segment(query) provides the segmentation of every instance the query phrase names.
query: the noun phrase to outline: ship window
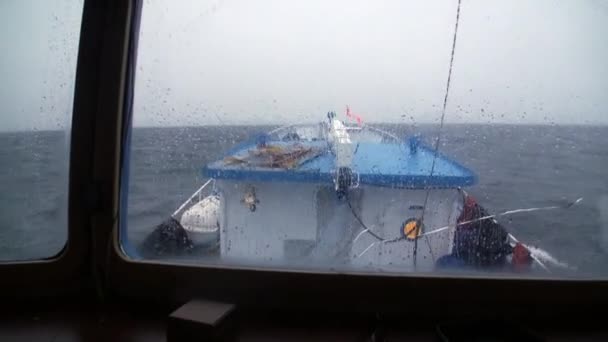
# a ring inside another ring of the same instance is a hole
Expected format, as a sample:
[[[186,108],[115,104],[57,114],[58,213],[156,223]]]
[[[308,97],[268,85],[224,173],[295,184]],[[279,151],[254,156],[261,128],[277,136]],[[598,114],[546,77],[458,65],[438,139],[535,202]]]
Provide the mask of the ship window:
[[[143,3],[135,71],[132,123],[129,138],[121,244],[129,257],[209,265],[251,266],[275,268],[406,273],[411,272],[477,272],[578,277],[605,277],[608,273],[608,189],[604,174],[608,165],[608,104],[604,95],[608,89],[608,8],[596,1],[559,2],[549,1],[278,1],[193,1],[187,3],[149,0]]]
[[[67,233],[68,166],[70,131],[78,44],[82,11],[82,1],[23,1],[3,1],[0,5],[0,22],[4,23],[0,34],[0,43],[3,47],[0,62],[0,230],[0,261],[30,260],[53,257],[66,245]]]

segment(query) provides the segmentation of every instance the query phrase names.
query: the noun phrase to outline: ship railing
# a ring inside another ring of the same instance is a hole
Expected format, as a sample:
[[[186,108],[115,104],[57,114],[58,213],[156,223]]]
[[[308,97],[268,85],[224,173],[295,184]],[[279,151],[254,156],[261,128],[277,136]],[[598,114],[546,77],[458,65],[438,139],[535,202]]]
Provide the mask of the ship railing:
[[[215,186],[215,180],[212,178],[208,180],[200,187],[181,205],[178,208],[173,214],[172,217],[175,217],[174,218],[181,213],[184,209],[190,205],[192,201],[196,198],[199,203],[202,199],[203,191],[211,185],[212,188],[216,187]]]

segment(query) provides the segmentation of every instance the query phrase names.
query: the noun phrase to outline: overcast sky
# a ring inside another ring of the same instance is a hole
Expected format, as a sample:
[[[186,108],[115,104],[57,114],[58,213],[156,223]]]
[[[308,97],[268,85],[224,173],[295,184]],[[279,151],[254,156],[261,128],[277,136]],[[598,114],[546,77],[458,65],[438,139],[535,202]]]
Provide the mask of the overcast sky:
[[[287,123],[318,121],[331,109],[342,115],[347,104],[367,122],[438,122],[444,94],[455,22],[456,0],[413,1],[299,0],[153,1],[144,1],[136,84],[134,116],[136,126],[160,126]],[[608,124],[608,4],[601,0],[511,0],[507,1],[463,0],[446,122],[594,124]],[[5,1],[0,3],[0,41],[4,47],[0,67],[0,95],[3,130],[65,128],[71,107],[81,4],[70,1],[31,1]]]
[[[69,125],[72,105],[74,80],[79,33],[82,11],[82,1],[52,0],[0,0],[0,45],[2,49],[0,60],[0,130],[62,129]]]

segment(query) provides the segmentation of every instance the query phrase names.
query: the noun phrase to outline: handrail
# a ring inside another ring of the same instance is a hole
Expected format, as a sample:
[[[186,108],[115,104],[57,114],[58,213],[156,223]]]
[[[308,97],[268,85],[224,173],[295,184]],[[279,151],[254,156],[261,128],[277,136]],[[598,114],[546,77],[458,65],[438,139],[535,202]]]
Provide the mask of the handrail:
[[[364,127],[370,130],[383,134],[392,138],[398,141],[400,140],[398,137],[393,134],[389,132],[372,126],[367,125]]]
[[[385,130],[368,125],[365,125],[361,127],[353,126],[346,126],[346,129],[354,131],[357,130],[362,131],[363,129],[367,129],[374,132],[387,136],[397,141],[401,140],[397,136]],[[276,134],[282,131],[292,128],[303,127],[317,124],[307,124],[303,123],[301,124],[292,124],[278,127],[268,132],[268,134]]]
[[[171,215],[174,218],[179,213],[191,202],[193,198],[200,194],[214,179],[211,178],[206,182],[195,192]]]

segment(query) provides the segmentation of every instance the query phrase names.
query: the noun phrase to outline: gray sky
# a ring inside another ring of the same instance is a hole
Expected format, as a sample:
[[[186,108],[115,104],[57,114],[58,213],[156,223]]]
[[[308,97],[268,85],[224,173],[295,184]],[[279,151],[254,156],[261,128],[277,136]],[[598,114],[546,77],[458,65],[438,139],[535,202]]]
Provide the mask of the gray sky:
[[[190,125],[232,123],[286,123],[321,120],[328,109],[343,113],[347,103],[368,122],[435,122],[439,120],[448,68],[457,1],[443,0],[432,1],[280,0],[197,1],[184,2],[147,1],[144,8],[136,94],[135,121],[136,125]],[[574,123],[608,123],[606,92],[608,88],[608,8],[603,1],[511,0],[507,1],[463,0],[447,122]]]
[[[0,0],[0,44],[2,51],[0,62],[0,131],[27,130],[49,130],[64,129],[70,124],[77,51],[82,11],[82,1],[62,0]]]
[[[449,62],[456,7],[456,0],[413,1],[299,0],[149,1],[144,3],[135,96],[135,126],[292,123],[322,120],[329,109],[342,114],[347,104],[367,122],[435,122],[439,120]],[[601,0],[463,0],[447,122],[594,124],[608,124],[608,4]],[[69,123],[81,6],[70,1],[29,1],[0,1],[0,41],[5,48],[0,62],[2,130],[63,128]]]

